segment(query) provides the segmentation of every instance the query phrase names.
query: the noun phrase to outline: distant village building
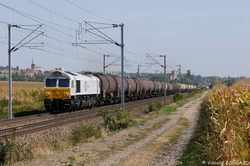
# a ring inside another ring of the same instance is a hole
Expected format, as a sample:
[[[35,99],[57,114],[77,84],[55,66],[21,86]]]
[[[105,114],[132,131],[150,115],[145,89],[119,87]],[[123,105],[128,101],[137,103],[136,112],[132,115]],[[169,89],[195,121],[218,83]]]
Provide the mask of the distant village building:
[[[173,70],[170,74],[168,74],[169,79],[171,80],[175,80],[177,77],[177,71]]]
[[[34,74],[43,73],[43,68],[39,66],[36,66],[34,59],[32,59],[31,68],[23,69],[19,70],[21,69],[12,69],[12,73],[19,74],[25,73],[25,75],[29,76],[33,76]],[[3,76],[8,77],[8,66],[6,67],[1,70],[0,71],[0,76]]]
[[[34,72],[35,73],[43,73],[43,71],[42,67],[38,66],[37,67],[33,58],[32,60],[31,68]]]

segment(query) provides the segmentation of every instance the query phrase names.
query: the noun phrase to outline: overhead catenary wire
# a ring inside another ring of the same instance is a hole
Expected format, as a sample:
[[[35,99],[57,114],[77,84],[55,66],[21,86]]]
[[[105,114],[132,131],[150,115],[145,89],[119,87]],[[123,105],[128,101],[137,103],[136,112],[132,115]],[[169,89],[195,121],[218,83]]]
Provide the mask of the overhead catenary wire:
[[[87,24],[99,33],[102,35],[99,35],[95,33],[90,30],[85,29],[85,31],[90,33],[94,35],[110,42],[116,45],[120,46],[120,44],[115,41],[110,37],[101,31],[97,28],[90,24],[89,22],[85,21],[83,21]]]
[[[110,22],[116,22],[118,21],[113,21],[111,20],[98,15],[83,8],[76,4],[69,1],[70,0],[64,0],[66,1],[72,5],[78,8],[80,8],[80,9],[85,11],[89,13],[102,19]],[[135,39],[138,43],[139,43],[150,52],[154,53],[152,52],[154,51],[152,51],[144,44],[129,30],[127,26],[125,26],[125,28]],[[105,23],[93,22],[88,22],[90,23],[101,24],[106,25],[110,25],[109,23]],[[127,47],[125,50],[126,51],[130,52],[132,51],[128,51]],[[134,53],[134,55],[139,55],[136,53]]]
[[[48,21],[38,18],[39,19],[43,21],[45,25],[46,26],[49,28],[50,28],[54,30],[58,31],[58,29],[56,29],[48,25],[47,25]],[[63,37],[62,39],[62,37],[57,35],[57,37],[61,38],[59,39],[55,39],[57,38],[49,37],[48,35],[44,35],[47,37],[51,39],[53,38],[53,40],[57,40],[58,42],[62,42]],[[22,12],[17,10],[16,10],[12,8],[8,8],[11,9],[13,11],[18,13],[19,14]],[[46,31],[46,33],[52,33],[52,34],[54,33],[50,31]],[[22,16],[25,16],[26,12],[25,14],[23,13],[22,13]],[[52,25],[59,25],[57,24],[56,24],[52,23]],[[65,35],[69,35],[67,34],[66,34],[63,32],[61,32]],[[29,17],[27,18],[29,18],[33,17],[31,16]],[[36,19],[32,19],[33,21]],[[38,20],[37,22],[39,22]],[[49,23],[51,24],[51,22]],[[89,50],[91,50],[90,48]]]
[[[95,16],[104,20],[111,22],[115,22],[117,21],[113,21],[109,19],[103,17],[94,13],[87,10],[82,7],[81,7],[78,5],[68,0],[65,0],[65,1],[74,6],[82,10]]]
[[[36,5],[44,9],[45,10],[46,10],[59,16],[69,20],[72,21],[76,22],[78,21],[69,18],[57,13],[52,11],[41,5],[39,5],[39,4],[34,2],[30,0],[30,2],[31,2]],[[104,23],[92,22],[90,23],[101,24],[108,25],[112,25],[114,24]],[[49,22],[49,23],[54,25],[55,24],[54,23]],[[59,26],[57,25],[59,24],[56,24],[55,25]],[[109,19],[104,19],[107,20]],[[50,28],[52,28],[51,26]],[[66,26],[65,28],[67,28]]]
[[[74,35],[77,29],[72,28],[72,25],[68,26],[63,25],[52,21],[51,20],[49,21],[21,11],[13,8],[9,7],[10,10],[17,13],[18,14],[39,24],[44,24],[44,37],[50,39],[48,42],[52,42],[50,40],[56,41],[63,44],[68,45],[72,45],[72,40],[73,40],[77,37]],[[117,50],[113,50],[116,52],[111,52],[110,49],[106,49],[109,47],[113,49],[115,48],[112,45],[108,46],[103,46],[91,45],[84,48],[78,47],[81,48],[79,49],[85,51],[83,50],[89,51],[89,52],[94,54],[95,53],[99,55],[108,54],[112,54],[116,53]],[[68,3],[82,10],[98,17],[106,21],[100,22],[94,22],[89,21],[89,23],[96,24],[100,24],[105,25],[102,27],[97,28],[100,29],[105,29],[114,24],[110,23],[102,23],[107,21],[110,22],[116,22],[98,15],[85,9],[79,5],[70,1],[71,0],[64,0]],[[69,23],[78,24],[82,24],[81,21],[76,20],[54,11],[47,8],[32,0],[28,0],[28,1],[37,6],[38,6],[49,13],[68,20],[71,22]],[[143,60],[145,56],[141,53],[136,53],[132,51],[130,51],[127,47],[123,50],[127,53],[133,54],[133,55],[137,57],[141,57],[141,60],[137,58],[131,59],[129,63],[134,64],[142,63]],[[147,52],[154,53],[154,52],[136,37],[128,27],[129,26],[125,26],[126,31],[141,45],[142,45],[145,50],[147,50]],[[91,33],[87,34],[92,37],[91,38],[95,39],[99,37],[98,34],[89,34]],[[78,40],[83,42],[87,41],[82,38],[82,37]],[[84,54],[74,53],[79,56],[84,56]],[[85,29],[89,31],[89,32],[93,30],[91,29]],[[2,24],[6,23],[7,22],[1,21]],[[61,49],[65,49],[63,46]],[[107,39],[109,38],[105,38],[105,40]]]
[[[91,14],[104,20],[111,22],[116,22],[118,21],[113,21],[111,20],[98,15],[83,8],[76,4],[69,1],[70,0],[64,0],[66,1],[72,5]],[[125,29],[132,35],[134,39],[146,49],[150,52],[153,53],[153,51],[151,50],[144,44],[131,32],[127,26],[125,26]],[[91,22],[90,23],[102,24],[111,25],[106,23]],[[127,47],[125,50],[126,51],[130,52],[132,51],[128,51]],[[135,53],[133,54],[137,55],[139,54]]]
[[[34,33],[37,29],[41,27],[43,25],[39,25],[36,29],[31,32],[18,43],[11,49],[14,51],[18,49],[26,44],[34,39],[42,34],[44,33],[42,32],[33,38],[23,44],[21,44],[21,43]],[[17,48],[16,47],[20,44],[22,45]],[[17,27],[20,28],[20,26]]]
[[[51,22],[49,22],[47,21],[36,17],[35,18],[40,20],[43,21],[45,26],[47,26],[47,27],[59,32],[63,34],[73,38],[73,36],[67,35],[69,34],[63,32],[48,25],[47,24],[47,23],[51,23],[50,24],[58,26],[59,25]],[[47,35],[45,36],[51,39],[53,38],[53,40],[57,40],[57,41],[61,42],[63,38],[61,37],[63,36],[55,35],[58,37],[62,39],[58,39],[51,37],[50,37]],[[16,10],[12,8],[7,8],[10,9],[13,11],[18,13],[19,14],[22,12],[17,10]],[[45,31],[48,33],[52,33],[50,34],[56,35],[52,32],[50,31]],[[41,22],[37,21],[34,19],[31,20],[35,21],[34,20],[37,22],[39,23]],[[27,13],[23,14],[21,15],[23,16]],[[29,16],[31,17],[27,17],[30,18],[34,16]],[[4,7],[7,7],[5,4]],[[91,50],[90,48],[89,50]]]

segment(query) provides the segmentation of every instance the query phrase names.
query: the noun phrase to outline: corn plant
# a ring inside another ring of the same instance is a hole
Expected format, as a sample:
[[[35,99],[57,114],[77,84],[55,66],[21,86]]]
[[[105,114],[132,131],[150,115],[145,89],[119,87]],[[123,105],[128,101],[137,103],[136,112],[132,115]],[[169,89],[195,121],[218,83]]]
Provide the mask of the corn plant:
[[[226,161],[247,161],[250,157],[249,153],[250,151],[249,134],[250,136],[250,123],[249,119],[250,113],[250,101],[249,80],[244,80],[230,87],[227,87],[223,85],[219,85],[215,87],[210,96],[209,103],[209,108],[213,114],[211,116],[213,132],[217,135],[217,139],[213,146],[217,146],[216,152],[217,156],[214,156],[213,160]]]

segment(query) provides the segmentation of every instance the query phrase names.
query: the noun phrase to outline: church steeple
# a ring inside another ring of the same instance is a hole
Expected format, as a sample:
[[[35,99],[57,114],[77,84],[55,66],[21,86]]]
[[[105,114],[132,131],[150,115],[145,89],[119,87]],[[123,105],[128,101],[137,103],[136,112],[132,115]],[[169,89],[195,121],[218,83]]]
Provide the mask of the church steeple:
[[[31,69],[33,69],[34,71],[35,67],[35,62],[34,58],[32,58]]]

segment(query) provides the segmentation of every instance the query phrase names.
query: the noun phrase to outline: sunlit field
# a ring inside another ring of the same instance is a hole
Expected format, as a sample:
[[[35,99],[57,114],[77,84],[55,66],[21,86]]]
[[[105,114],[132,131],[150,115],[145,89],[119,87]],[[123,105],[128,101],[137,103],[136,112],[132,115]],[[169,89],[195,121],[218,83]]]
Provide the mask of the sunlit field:
[[[13,111],[13,115],[19,116],[21,111],[22,112],[44,110],[42,102],[43,102],[44,95],[43,90],[43,82],[19,82],[13,81],[12,84],[12,91]],[[8,82],[6,81],[0,81],[0,118],[6,118],[7,114],[8,106]]]
[[[34,102],[41,102],[43,99],[43,83],[41,82],[13,82],[12,90],[13,96],[12,95],[13,101],[29,103]],[[8,82],[4,81],[0,81],[0,100],[8,100]]]

